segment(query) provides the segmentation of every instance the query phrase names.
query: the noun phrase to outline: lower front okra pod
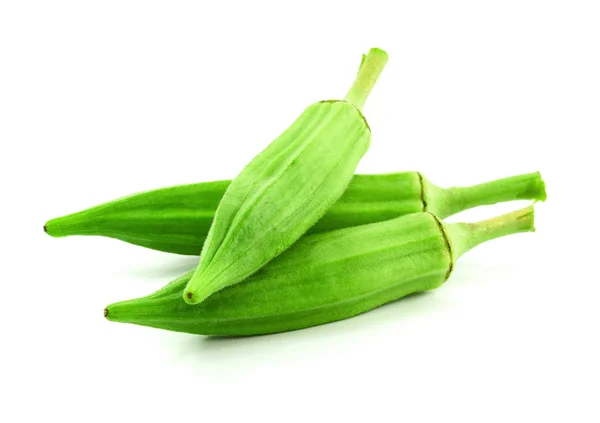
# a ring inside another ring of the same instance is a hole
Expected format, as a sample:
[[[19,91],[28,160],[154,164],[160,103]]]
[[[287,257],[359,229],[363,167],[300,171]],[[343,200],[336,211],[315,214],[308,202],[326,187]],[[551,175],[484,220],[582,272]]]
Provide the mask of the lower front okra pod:
[[[417,213],[386,221],[306,236],[263,268],[242,282],[217,292],[198,305],[190,306],[183,301],[182,293],[192,274],[188,273],[150,296],[112,304],[103,312],[108,320],[196,334],[234,336],[266,334],[305,328],[351,317],[412,293],[437,288],[447,280],[457,259],[472,248],[485,241],[511,234],[534,231],[534,213],[531,207],[473,224],[461,223],[447,224],[431,213]]]

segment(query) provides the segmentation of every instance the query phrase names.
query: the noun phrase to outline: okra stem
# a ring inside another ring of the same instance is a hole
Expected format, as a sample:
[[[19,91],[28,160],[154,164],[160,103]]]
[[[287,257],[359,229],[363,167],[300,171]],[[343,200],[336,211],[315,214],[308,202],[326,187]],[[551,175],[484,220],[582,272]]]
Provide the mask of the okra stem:
[[[457,223],[444,225],[451,244],[451,251],[454,262],[463,254],[481,243],[504,236],[524,232],[534,232],[534,209],[532,205],[525,208],[486,220],[474,223]]]
[[[466,187],[453,187],[445,189],[441,189],[425,180],[423,189],[428,200],[426,211],[431,211],[439,217],[444,218],[468,209],[483,205],[487,205],[516,200],[525,200],[546,201],[546,195],[545,184],[539,172],[518,175]]]
[[[388,56],[386,52],[377,48],[372,48],[366,56],[364,55],[356,78],[353,84],[345,98],[346,101],[351,103],[356,106],[361,111],[366,101],[376,82],[387,62]]]

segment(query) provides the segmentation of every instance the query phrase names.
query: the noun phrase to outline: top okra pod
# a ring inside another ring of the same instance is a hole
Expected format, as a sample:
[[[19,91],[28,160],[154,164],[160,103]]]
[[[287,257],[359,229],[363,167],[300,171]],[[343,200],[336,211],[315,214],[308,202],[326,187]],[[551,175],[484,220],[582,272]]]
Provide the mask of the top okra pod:
[[[350,182],[359,161],[368,149],[370,141],[370,130],[361,110],[387,61],[387,53],[375,47],[364,57],[355,80],[344,100],[322,101],[309,106],[289,128],[251,161],[231,183],[220,202],[202,250],[200,263],[182,295],[188,304],[197,304],[218,290],[241,281],[258,270],[289,247],[320,219],[341,196]]]
[[[214,181],[163,188],[135,194],[48,221],[45,226],[46,233],[54,237],[62,237],[74,235],[92,235],[110,237],[133,244],[166,252],[189,255],[199,255],[219,203],[231,181]],[[332,207],[307,233],[318,233],[386,220],[416,212],[429,211],[443,219],[458,212],[474,207],[515,200],[546,200],[545,183],[539,172],[508,177],[471,186],[444,188],[439,187],[417,172],[399,172],[379,175],[355,175],[343,195]]]

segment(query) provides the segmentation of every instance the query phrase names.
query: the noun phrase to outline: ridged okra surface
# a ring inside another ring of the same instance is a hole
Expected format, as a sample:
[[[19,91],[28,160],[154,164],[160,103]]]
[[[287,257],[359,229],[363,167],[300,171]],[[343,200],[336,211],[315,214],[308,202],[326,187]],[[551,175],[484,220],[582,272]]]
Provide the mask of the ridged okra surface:
[[[180,297],[192,273],[187,274],[148,297],[112,304],[105,309],[105,316],[110,320],[203,335],[251,335],[272,333],[303,328],[348,318],[409,294],[438,287],[447,279],[457,259],[468,250],[483,242],[499,237],[520,232],[533,231],[533,207],[474,224],[444,224],[431,213],[417,213],[383,222],[307,236],[245,281],[217,292],[200,304],[190,307]]]

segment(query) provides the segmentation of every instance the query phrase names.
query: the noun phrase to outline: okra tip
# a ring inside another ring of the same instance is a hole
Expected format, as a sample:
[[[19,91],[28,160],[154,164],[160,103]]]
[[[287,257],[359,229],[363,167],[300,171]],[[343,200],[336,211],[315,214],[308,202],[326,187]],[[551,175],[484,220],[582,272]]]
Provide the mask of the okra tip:
[[[195,305],[200,303],[206,299],[216,291],[212,287],[204,284],[198,285],[195,281],[193,276],[188,283],[188,285],[184,291],[183,298],[186,303],[190,305]]]
[[[187,304],[194,305],[200,302],[201,300],[201,298],[193,293],[192,291],[187,291],[184,296],[184,300]]]
[[[66,236],[61,233],[62,226],[61,228],[61,222],[60,218],[56,219],[52,219],[47,221],[43,226],[44,232],[48,235],[54,237]]]

